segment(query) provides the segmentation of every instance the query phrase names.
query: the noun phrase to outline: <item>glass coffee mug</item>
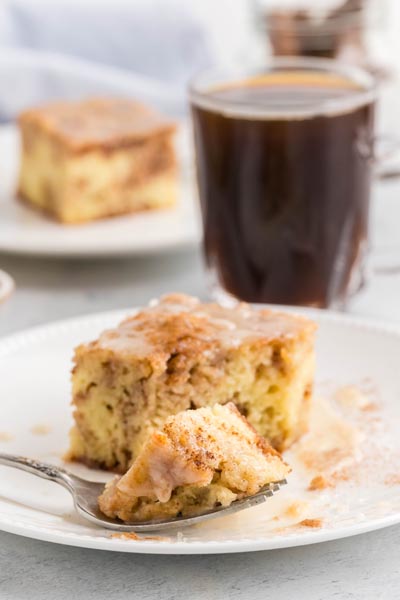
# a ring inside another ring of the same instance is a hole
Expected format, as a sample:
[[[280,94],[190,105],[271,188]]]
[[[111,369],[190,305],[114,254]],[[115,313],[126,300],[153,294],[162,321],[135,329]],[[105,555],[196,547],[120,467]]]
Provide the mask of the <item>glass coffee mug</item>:
[[[195,142],[197,174],[203,221],[205,258],[213,296],[219,300],[238,299],[243,301],[340,308],[363,283],[368,244],[368,227],[371,186],[374,167],[374,116],[377,92],[373,78],[363,70],[330,60],[318,59],[276,58],[262,71],[211,73],[200,76],[189,87]]]

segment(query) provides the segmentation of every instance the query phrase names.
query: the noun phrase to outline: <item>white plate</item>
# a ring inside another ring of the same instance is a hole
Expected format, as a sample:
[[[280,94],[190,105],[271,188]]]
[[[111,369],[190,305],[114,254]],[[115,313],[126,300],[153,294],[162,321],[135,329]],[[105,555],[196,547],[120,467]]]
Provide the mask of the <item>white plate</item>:
[[[75,226],[63,226],[17,201],[15,197],[15,192],[19,161],[19,134],[13,126],[0,127],[0,251],[10,253],[46,256],[87,257],[131,255],[152,253],[180,248],[198,243],[200,236],[200,227],[195,193],[188,155],[188,133],[183,127],[178,142],[178,148],[182,164],[181,191],[177,208],[112,218]]]
[[[328,312],[308,311],[319,322],[317,387],[326,395],[331,381],[335,386],[359,384],[366,389],[365,395],[355,395],[364,402],[353,402],[352,393],[340,396],[346,423],[365,415],[367,426],[364,431],[365,440],[359,434],[360,452],[364,446],[370,454],[357,456],[363,459],[356,468],[352,462],[347,463],[356,477],[320,492],[305,491],[311,474],[294,467],[289,479],[289,485],[266,503],[242,513],[169,534],[163,539],[133,541],[110,537],[110,532],[92,526],[75,515],[67,492],[55,485],[16,470],[0,467],[0,528],[13,533],[58,543],[91,548],[143,553],[178,554],[241,552],[301,545],[340,538],[380,528],[400,522],[399,448],[400,384],[399,372],[400,331]],[[126,313],[114,312],[65,321],[0,339],[0,451],[27,455],[58,464],[67,444],[67,435],[71,422],[69,399],[70,395],[69,373],[72,349],[77,343],[94,338],[103,329],[117,323]],[[346,432],[340,432],[333,421],[318,440],[322,448],[327,444],[327,432],[338,431],[346,447]],[[303,519],[323,518],[322,527],[315,529],[293,525]],[[76,472],[94,478],[105,475],[80,467],[73,467]],[[296,467],[296,458],[292,451],[286,457]],[[383,404],[377,413],[371,402],[371,394],[374,403]]]

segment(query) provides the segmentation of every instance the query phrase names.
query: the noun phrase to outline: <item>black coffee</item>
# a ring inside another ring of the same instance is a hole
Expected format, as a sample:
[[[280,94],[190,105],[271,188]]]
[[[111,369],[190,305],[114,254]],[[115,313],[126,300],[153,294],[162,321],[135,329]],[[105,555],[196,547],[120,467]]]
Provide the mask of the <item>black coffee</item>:
[[[203,218],[205,254],[208,267],[216,272],[220,285],[235,297],[247,301],[320,306],[324,307],[344,299],[354,270],[362,260],[367,240],[374,103],[353,105],[358,90],[351,81],[328,74],[288,72],[269,75],[208,91],[209,104],[192,105],[197,161],[198,179]],[[317,114],[321,101],[342,99],[350,101],[342,111]],[[275,108],[274,116],[256,116],[260,107]],[[217,104],[221,100],[234,103],[232,113]]]

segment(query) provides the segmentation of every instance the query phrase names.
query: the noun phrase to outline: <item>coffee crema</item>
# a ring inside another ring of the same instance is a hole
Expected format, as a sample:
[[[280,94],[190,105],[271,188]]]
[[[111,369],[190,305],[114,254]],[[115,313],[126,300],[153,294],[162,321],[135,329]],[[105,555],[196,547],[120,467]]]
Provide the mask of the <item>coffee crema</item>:
[[[213,88],[192,104],[197,161],[197,171],[204,226],[204,248],[208,267],[215,272],[222,288],[237,298],[247,301],[319,306],[323,307],[340,302],[345,296],[355,270],[363,260],[367,242],[374,108],[374,99],[365,98],[364,90],[346,78],[337,75],[303,71],[276,72]]]

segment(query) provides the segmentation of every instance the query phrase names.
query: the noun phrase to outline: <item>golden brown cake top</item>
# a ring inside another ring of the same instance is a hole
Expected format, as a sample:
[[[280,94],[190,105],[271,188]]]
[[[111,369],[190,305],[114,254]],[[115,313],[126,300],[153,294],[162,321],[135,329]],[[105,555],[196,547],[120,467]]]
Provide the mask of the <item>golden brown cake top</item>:
[[[304,317],[266,309],[256,309],[246,304],[240,304],[232,308],[224,307],[214,303],[201,303],[197,298],[178,294],[163,297],[122,322],[117,328],[103,332],[98,340],[83,348],[107,350],[124,357],[147,358],[155,367],[170,368],[175,372],[185,368],[185,359],[201,355],[215,358],[219,352],[239,347],[249,343],[269,344],[275,341],[281,344],[300,337],[311,337],[316,327],[314,323]]]
[[[51,103],[27,110],[20,115],[19,121],[22,126],[27,123],[38,126],[61,141],[73,150],[79,151],[97,147],[109,149],[126,145],[135,141],[139,142],[152,136],[174,132],[176,127],[174,123],[153,109],[138,102],[122,98],[91,98],[78,101],[61,101]]]

